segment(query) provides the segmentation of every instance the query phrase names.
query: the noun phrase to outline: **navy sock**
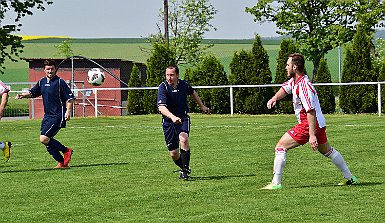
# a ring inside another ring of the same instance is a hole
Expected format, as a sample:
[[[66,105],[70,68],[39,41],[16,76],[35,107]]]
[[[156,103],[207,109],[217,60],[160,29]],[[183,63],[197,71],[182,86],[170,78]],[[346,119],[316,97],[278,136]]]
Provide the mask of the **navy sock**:
[[[190,157],[190,150],[186,151],[182,149],[179,151],[181,152],[180,154],[182,161],[184,170],[185,169],[189,169]]]
[[[176,165],[181,169],[183,168],[183,165],[181,157],[180,156],[177,160],[173,160]]]
[[[47,146],[48,146],[58,151],[64,152],[68,149],[58,141],[53,138],[51,138]]]
[[[46,146],[47,148],[48,153],[58,162],[64,163],[62,162],[64,162],[64,158],[63,157],[59,151],[49,146]]]

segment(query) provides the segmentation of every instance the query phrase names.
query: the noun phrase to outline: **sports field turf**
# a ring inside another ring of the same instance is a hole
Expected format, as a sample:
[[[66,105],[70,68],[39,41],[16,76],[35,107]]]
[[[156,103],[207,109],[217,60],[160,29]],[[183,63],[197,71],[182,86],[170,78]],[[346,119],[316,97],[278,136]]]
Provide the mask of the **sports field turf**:
[[[91,118],[76,118],[70,121],[67,128],[58,133],[57,139],[74,149],[72,168],[65,170],[51,170],[55,163],[39,142],[40,120],[1,121],[0,130],[2,139],[13,141],[12,156],[9,162],[0,161],[0,222],[279,222],[383,222],[385,215],[385,181],[384,174],[385,166],[384,139],[385,117],[374,115],[327,115],[329,140],[344,156],[353,173],[359,177],[360,183],[354,186],[342,187],[335,186],[343,177],[328,159],[312,151],[308,145],[289,151],[283,181],[285,188],[280,191],[264,191],[258,190],[271,180],[275,143],[286,130],[296,122],[294,115],[239,115],[231,116],[193,114],[190,141],[192,149],[192,176],[190,181],[179,180],[164,144],[159,115]]]

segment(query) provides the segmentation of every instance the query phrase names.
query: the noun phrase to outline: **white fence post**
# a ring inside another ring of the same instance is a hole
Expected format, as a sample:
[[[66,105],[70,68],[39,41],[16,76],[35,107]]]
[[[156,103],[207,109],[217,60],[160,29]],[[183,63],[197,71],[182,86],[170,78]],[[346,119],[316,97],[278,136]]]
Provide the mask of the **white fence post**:
[[[95,117],[98,117],[98,101],[97,96],[98,98],[97,94],[98,96],[98,89],[96,88],[93,89],[94,97],[95,97],[94,99],[94,103]]]
[[[231,85],[229,89],[230,89],[230,113],[232,117],[234,113],[233,98],[233,88]]]
[[[381,84],[379,83],[377,83],[378,89],[378,114],[380,117],[382,112],[381,101]]]

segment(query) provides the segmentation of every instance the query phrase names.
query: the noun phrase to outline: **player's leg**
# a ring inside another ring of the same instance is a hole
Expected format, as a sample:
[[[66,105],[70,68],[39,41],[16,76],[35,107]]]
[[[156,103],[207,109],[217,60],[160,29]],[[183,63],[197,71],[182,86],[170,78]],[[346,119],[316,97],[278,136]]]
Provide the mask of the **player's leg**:
[[[182,125],[178,126],[180,127],[179,135],[180,149],[180,155],[182,160],[183,166],[180,178],[186,179],[189,178],[189,175],[191,171],[190,168],[190,160],[191,152],[189,142],[190,120],[190,119],[185,117],[182,121]]]
[[[357,183],[357,178],[351,174],[350,170],[347,165],[342,155],[335,149],[326,141],[321,143],[323,144],[319,144],[318,149],[319,152],[330,159],[335,166],[340,170],[343,175],[345,179],[338,184],[339,185],[343,186],[344,185],[349,185]],[[325,133],[325,137],[326,139],[326,135]]]
[[[309,137],[308,132],[306,126],[300,125],[302,124],[298,124],[290,130],[285,133],[280,139],[276,145],[275,150],[275,154],[273,170],[273,177],[272,182],[263,188],[261,189],[281,189],[283,185],[281,185],[284,168],[286,164],[286,154],[288,150],[304,144],[308,141]]]
[[[162,125],[165,141],[167,147],[169,151],[169,154],[176,166],[177,165],[181,170],[183,167],[183,165],[181,157],[180,159],[179,148],[179,144],[177,135],[176,131],[172,122],[163,122]]]
[[[61,144],[60,142],[53,138],[58,132],[61,129],[60,126],[56,125],[55,122],[49,119],[43,119],[41,129],[40,142],[45,145],[49,154],[58,162],[58,166],[55,167],[59,168],[68,167],[68,161],[65,165],[65,160],[63,156],[62,156],[60,152],[64,153],[68,151],[68,148]]]

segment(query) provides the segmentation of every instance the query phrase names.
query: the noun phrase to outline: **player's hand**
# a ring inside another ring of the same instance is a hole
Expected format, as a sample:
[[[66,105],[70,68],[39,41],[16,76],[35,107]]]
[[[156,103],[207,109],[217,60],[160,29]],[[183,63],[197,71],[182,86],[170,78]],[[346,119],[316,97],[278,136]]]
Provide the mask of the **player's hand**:
[[[15,99],[22,99],[23,97],[23,95],[21,94],[17,94],[15,97]]]
[[[276,100],[274,97],[270,99],[267,103],[267,108],[270,109],[276,105]]]
[[[201,108],[201,109],[203,113],[208,114],[210,113],[210,109],[208,107],[204,106]]]
[[[313,151],[317,151],[318,149],[318,142],[316,136],[310,136],[309,139],[309,143],[311,147],[313,150]]]
[[[65,120],[68,121],[70,120],[71,116],[69,112],[66,112],[65,115]]]
[[[183,121],[179,118],[180,117],[174,116],[171,118],[174,124],[181,124],[182,122]]]

